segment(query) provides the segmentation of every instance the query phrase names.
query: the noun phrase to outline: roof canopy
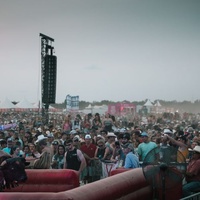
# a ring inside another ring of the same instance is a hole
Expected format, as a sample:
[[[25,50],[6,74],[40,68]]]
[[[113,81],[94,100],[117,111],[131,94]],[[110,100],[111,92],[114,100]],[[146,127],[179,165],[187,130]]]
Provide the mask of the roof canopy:
[[[148,99],[144,105],[145,106],[153,106],[153,105],[149,99]]]
[[[29,102],[25,99],[23,99],[23,100],[19,102],[16,106],[19,108],[27,108],[28,109],[37,108],[37,107]]]
[[[16,108],[16,107],[8,98],[4,98],[6,99],[0,103],[0,108],[7,109]]]
[[[161,105],[159,101],[157,100],[155,104],[155,106],[160,107],[161,107]]]

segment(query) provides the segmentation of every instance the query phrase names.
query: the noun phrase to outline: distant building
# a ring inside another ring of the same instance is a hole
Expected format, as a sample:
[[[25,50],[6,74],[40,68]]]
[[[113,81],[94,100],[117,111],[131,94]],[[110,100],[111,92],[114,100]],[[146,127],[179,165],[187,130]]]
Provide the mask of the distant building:
[[[122,102],[121,103],[117,103],[108,105],[108,113],[112,115],[122,116],[125,115],[135,115],[136,111],[136,105],[132,103]]]
[[[79,96],[73,96],[67,95],[66,98],[66,111],[71,112],[80,110],[79,109]]]

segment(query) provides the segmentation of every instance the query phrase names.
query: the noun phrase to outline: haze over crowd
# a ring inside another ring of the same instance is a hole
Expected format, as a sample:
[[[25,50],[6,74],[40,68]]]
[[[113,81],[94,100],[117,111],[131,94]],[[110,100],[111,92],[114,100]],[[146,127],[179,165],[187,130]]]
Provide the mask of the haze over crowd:
[[[41,48],[39,32],[56,39],[53,44],[58,61],[57,66],[57,88],[56,103],[62,103],[67,94],[80,96],[80,100],[93,102],[102,100],[121,101],[125,100],[132,101],[140,101],[149,98],[152,102],[156,99],[184,101],[184,100],[193,101],[199,99],[198,86],[200,70],[199,62],[200,44],[200,28],[199,24],[200,14],[200,0],[170,0],[166,1],[132,0],[74,0],[56,1],[52,0],[34,1],[21,0],[15,1],[6,1],[0,0],[1,4],[0,13],[1,34],[0,41],[1,90],[0,101],[7,97],[12,101],[19,101],[26,97],[31,102],[36,102],[40,99],[41,87],[40,75],[41,67]]]

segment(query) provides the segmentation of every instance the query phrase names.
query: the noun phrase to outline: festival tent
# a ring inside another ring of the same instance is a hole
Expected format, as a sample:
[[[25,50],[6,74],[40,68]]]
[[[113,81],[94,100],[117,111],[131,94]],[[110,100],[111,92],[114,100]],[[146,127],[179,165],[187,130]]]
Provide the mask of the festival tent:
[[[103,105],[99,106],[95,105],[92,110],[92,114],[99,113],[101,115],[105,114],[108,110],[108,106],[107,105]]]
[[[4,98],[6,99],[0,103],[0,110],[1,112],[5,112],[12,109],[15,109],[16,107],[8,98]]]
[[[48,112],[62,112],[63,110],[64,109],[59,109],[54,107],[51,105],[49,105],[48,110]],[[32,105],[36,108],[34,110],[38,111],[42,111],[42,105],[40,105],[40,101],[39,103],[35,103]]]
[[[161,105],[159,101],[157,100],[155,104],[154,103],[155,109],[154,107],[155,113],[161,113],[165,111],[165,108]]]
[[[33,110],[38,108],[33,104],[31,104],[28,100],[24,98],[23,100],[19,102],[16,106],[17,107],[16,110],[18,111],[20,111]]]
[[[93,107],[90,103],[86,108],[85,106],[85,109],[79,111],[85,114],[87,114],[92,113]]]
[[[161,105],[159,101],[157,100],[155,104],[154,105],[154,106],[161,107]]]
[[[90,104],[86,107],[85,108],[85,109],[90,110],[92,109],[92,105]]]
[[[144,105],[145,106],[153,106],[152,102],[148,99]]]
[[[99,106],[95,105],[92,106],[90,103],[87,107],[84,108],[86,109],[80,110],[80,111],[85,114],[92,113],[92,114],[99,113],[100,115],[105,114],[108,110],[108,106],[107,105],[103,105]]]
[[[151,102],[148,98],[146,102],[143,106],[147,108],[147,112],[150,113],[151,113],[154,106],[152,102]]]
[[[63,110],[64,109],[59,109],[54,107],[50,105],[49,106],[49,112],[62,112]],[[41,111],[42,109],[42,105],[40,105],[40,102],[37,102],[33,104],[34,108],[35,106],[38,112],[39,109]]]
[[[58,109],[50,105],[49,106],[49,112],[62,112],[62,109]]]

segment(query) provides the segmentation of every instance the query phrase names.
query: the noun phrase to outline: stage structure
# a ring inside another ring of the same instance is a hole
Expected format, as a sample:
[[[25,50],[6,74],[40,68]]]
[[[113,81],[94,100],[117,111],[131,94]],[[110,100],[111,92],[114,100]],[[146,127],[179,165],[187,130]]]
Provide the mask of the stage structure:
[[[56,87],[57,61],[57,57],[54,55],[53,54],[54,47],[52,46],[52,42],[54,42],[54,39],[47,36],[41,33],[40,32],[41,42],[41,87],[42,107],[42,116],[43,124],[46,124],[47,126],[49,119],[49,105],[51,104],[55,104],[56,94]]]

